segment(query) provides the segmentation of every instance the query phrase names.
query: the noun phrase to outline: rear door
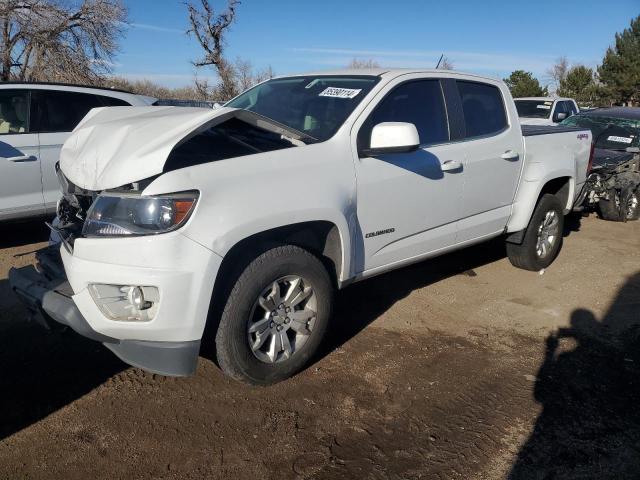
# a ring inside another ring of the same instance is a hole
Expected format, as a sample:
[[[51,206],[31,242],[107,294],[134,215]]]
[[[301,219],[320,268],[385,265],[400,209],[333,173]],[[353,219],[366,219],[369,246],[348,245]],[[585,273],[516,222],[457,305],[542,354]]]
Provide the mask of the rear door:
[[[107,106],[130,105],[122,100],[104,96],[80,92],[53,90],[34,90],[32,98],[35,113],[34,130],[38,132],[42,167],[42,184],[45,207],[49,209],[54,208],[60,196],[59,184],[55,171],[55,164],[58,162],[62,145],[74,128],[92,108]]]
[[[448,89],[455,98],[452,103],[457,103],[461,106],[453,114],[461,114],[464,132],[461,142],[465,147],[465,158],[463,175],[464,183],[461,206],[461,219],[458,225],[457,243],[467,242],[498,234],[503,230],[508,220],[519,179],[523,158],[523,142],[517,117],[509,118],[503,93],[498,86],[490,83],[464,80],[455,80],[455,88]]]
[[[31,215],[38,215],[43,213],[43,203],[38,139],[37,134],[31,133],[30,116],[30,92],[26,89],[2,89],[0,93],[0,219],[16,218]]]

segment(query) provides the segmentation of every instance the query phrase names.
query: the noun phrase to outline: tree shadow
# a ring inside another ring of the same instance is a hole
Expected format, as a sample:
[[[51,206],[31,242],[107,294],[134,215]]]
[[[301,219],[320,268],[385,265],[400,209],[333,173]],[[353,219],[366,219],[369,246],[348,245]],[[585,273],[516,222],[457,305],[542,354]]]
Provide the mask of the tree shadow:
[[[529,438],[518,454],[509,476],[510,480],[531,479],[640,478],[640,272],[628,279],[603,319],[599,322],[591,311],[578,309],[571,314],[571,328],[560,329],[547,338],[545,357],[538,373],[534,391],[535,399],[542,404],[543,409]]]

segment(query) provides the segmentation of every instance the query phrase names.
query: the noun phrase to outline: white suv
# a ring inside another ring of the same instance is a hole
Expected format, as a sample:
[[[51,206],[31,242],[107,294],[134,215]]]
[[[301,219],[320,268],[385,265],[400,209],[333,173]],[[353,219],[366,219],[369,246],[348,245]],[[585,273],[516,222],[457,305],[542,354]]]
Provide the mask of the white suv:
[[[79,122],[92,108],[110,106],[149,106],[157,99],[115,90],[57,84],[8,82],[0,84],[0,221],[54,213],[57,200],[60,196],[60,188],[55,169],[62,145]]]

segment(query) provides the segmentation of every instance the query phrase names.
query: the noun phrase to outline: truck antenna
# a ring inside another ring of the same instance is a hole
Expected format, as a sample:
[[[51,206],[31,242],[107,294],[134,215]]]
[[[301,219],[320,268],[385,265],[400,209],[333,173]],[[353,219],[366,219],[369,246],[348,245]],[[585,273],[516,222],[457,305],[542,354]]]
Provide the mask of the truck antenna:
[[[436,69],[438,69],[441,62],[444,56],[444,54],[441,54],[441,55],[439,59],[435,68]]]

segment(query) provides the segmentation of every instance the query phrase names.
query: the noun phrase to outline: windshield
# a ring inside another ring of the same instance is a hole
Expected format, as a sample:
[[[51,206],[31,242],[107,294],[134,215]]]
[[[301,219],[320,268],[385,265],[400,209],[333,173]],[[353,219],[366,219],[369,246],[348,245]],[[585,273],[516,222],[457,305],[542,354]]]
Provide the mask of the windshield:
[[[596,116],[591,116],[587,114],[576,115],[564,120],[560,125],[576,126],[590,129],[593,135],[595,147],[601,149],[624,150],[628,147],[640,147],[640,120],[634,120]]]
[[[368,76],[307,76],[273,79],[256,86],[227,103],[227,107],[237,108],[251,111],[280,123],[290,128],[304,133],[321,141],[327,140],[333,135],[362,100],[378,81],[380,77]]]
[[[515,103],[519,117],[524,118],[539,118],[546,119],[550,117],[553,101],[545,100],[515,100]]]

